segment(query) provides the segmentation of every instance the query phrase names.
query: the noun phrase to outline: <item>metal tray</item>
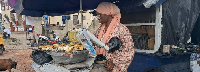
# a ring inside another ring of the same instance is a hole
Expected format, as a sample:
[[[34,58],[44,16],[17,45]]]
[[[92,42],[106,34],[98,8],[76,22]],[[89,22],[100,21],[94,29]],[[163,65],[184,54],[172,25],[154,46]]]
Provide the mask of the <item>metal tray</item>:
[[[74,51],[70,53],[73,54],[73,58],[71,58],[67,55],[63,56],[60,55],[64,52],[48,52],[46,53],[50,54],[55,62],[55,63],[64,64],[69,64],[78,63],[83,61],[87,59],[89,55],[89,51],[85,50],[81,50],[83,51]]]

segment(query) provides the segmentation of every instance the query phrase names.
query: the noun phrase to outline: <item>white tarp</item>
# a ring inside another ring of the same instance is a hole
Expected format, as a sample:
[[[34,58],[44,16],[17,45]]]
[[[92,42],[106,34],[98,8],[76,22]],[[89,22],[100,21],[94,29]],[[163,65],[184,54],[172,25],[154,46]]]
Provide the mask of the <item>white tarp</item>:
[[[144,8],[149,8],[153,5],[157,3],[159,0],[148,0],[142,4],[146,7]]]
[[[34,17],[26,16],[26,25],[29,25],[34,26],[35,21],[42,21],[42,17]]]

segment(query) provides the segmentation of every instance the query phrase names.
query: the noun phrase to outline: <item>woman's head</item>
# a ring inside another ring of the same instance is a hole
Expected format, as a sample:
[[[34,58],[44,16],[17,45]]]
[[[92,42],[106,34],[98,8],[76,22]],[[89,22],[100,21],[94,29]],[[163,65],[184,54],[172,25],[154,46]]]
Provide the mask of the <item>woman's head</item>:
[[[111,18],[117,18],[119,21],[121,17],[120,10],[115,4],[107,2],[103,2],[99,4],[96,10],[97,14],[97,16],[98,16],[101,23],[105,23]]]

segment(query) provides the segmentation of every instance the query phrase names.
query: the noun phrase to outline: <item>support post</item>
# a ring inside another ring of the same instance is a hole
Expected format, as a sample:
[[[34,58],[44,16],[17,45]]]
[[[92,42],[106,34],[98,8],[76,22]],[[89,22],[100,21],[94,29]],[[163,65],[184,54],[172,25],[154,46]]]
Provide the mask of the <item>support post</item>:
[[[83,16],[82,11],[83,13],[82,4],[82,0],[80,0],[80,5],[81,17],[81,29],[83,29]]]
[[[16,21],[16,26],[18,32],[18,21]]]

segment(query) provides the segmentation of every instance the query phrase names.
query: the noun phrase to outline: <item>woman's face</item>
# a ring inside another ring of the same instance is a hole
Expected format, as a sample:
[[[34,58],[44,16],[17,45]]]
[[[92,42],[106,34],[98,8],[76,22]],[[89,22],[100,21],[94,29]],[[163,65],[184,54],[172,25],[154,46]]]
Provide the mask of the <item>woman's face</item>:
[[[103,14],[97,12],[97,18],[101,24],[106,23],[107,23],[108,19],[109,19],[109,15]]]
[[[200,54],[200,47],[197,47],[197,52],[199,52]]]

